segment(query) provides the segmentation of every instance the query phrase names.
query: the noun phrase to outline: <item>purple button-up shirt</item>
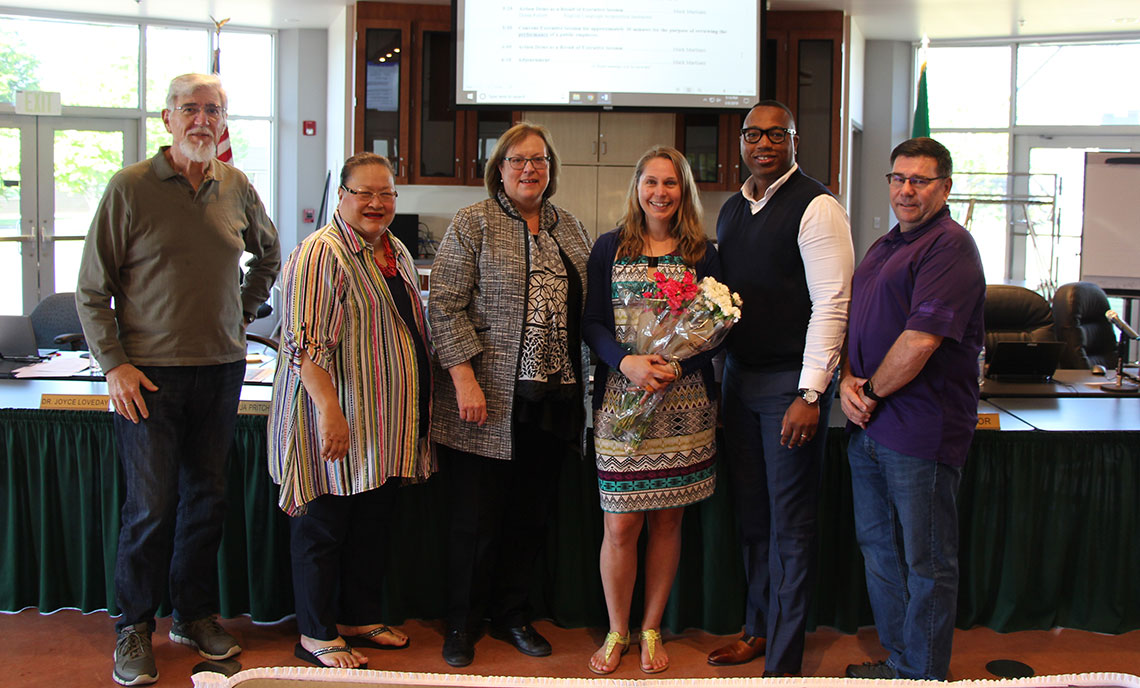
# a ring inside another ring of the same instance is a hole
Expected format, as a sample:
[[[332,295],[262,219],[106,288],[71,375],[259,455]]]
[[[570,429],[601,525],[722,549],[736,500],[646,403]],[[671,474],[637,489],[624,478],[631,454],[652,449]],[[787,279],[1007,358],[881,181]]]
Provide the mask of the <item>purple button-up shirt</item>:
[[[944,337],[941,344],[914,379],[879,403],[866,429],[871,438],[894,451],[957,466],[963,466],[976,424],[979,392],[977,358],[984,340],[983,309],[986,283],[977,246],[968,232],[951,218],[946,207],[926,223],[904,234],[898,225],[874,243],[855,272],[849,322],[848,356],[853,375],[869,379],[903,330],[914,330]]]

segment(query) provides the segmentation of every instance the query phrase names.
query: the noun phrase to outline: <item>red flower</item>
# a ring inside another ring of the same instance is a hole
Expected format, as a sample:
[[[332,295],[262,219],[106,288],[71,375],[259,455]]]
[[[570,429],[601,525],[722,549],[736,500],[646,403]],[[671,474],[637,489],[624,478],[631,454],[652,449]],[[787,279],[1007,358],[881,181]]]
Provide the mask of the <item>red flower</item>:
[[[664,300],[671,311],[679,311],[684,309],[687,305],[700,291],[691,272],[686,271],[681,280],[671,279],[661,272],[653,273],[657,289],[648,291],[642,295],[646,298]]]

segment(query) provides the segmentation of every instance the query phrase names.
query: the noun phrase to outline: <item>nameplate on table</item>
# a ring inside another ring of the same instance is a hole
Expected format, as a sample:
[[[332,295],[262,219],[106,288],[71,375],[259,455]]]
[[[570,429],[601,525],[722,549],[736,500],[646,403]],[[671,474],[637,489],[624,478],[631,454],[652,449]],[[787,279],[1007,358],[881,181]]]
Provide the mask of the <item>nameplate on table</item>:
[[[979,413],[976,429],[981,430],[1000,430],[1000,419],[998,413]]]
[[[43,393],[41,397],[40,409],[85,411],[110,411],[110,395],[87,394],[59,394]]]
[[[272,402],[267,400],[242,400],[239,402],[238,413],[241,415],[268,415],[270,411]]]

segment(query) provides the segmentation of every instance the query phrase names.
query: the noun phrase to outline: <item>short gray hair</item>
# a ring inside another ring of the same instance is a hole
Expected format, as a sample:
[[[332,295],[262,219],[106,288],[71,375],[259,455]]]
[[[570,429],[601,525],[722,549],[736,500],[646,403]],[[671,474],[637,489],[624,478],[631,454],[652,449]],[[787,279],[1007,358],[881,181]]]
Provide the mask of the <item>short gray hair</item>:
[[[174,109],[174,101],[176,97],[187,97],[200,88],[209,88],[215,90],[218,94],[223,108],[227,108],[227,97],[219,76],[195,73],[177,76],[170,82],[166,100],[166,109]]]

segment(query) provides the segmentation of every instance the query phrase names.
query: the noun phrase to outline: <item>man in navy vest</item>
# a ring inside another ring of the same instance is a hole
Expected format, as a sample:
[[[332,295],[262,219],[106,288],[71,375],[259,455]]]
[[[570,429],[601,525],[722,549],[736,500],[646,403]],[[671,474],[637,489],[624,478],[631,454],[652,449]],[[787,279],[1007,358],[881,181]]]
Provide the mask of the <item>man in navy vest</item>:
[[[801,172],[794,158],[798,141],[793,114],[779,101],[762,101],[747,114],[741,134],[741,154],[751,175],[721,209],[716,226],[724,280],[743,300],[743,318],[728,336],[723,388],[724,447],[741,535],[748,586],[743,637],[709,654],[708,661],[712,665],[741,664],[766,653],[765,676],[798,675],[801,669],[809,594],[814,582],[818,488],[836,371],[844,336],[854,259],[848,216],[826,187]]]
[[[880,641],[889,654],[888,660],[848,666],[846,676],[856,678],[898,678],[945,680],[948,671],[956,612],[958,528],[956,494],[976,424],[979,393],[977,361],[984,337],[985,280],[978,250],[971,235],[950,217],[946,202],[951,189],[952,159],[946,148],[931,138],[913,138],[898,145],[891,154],[892,171],[887,175],[891,207],[900,223],[871,246],[854,276],[847,347],[840,387],[841,404],[851,430],[848,453],[851,468],[857,538],[864,556],[868,591]]]

